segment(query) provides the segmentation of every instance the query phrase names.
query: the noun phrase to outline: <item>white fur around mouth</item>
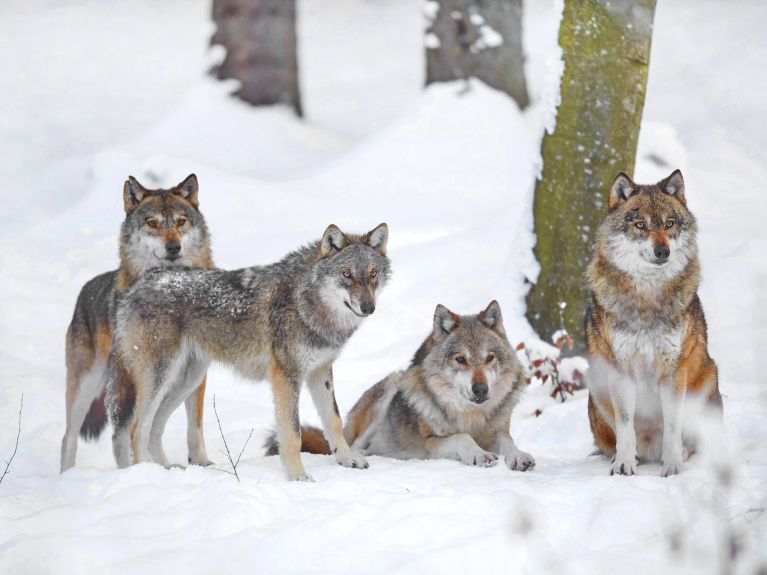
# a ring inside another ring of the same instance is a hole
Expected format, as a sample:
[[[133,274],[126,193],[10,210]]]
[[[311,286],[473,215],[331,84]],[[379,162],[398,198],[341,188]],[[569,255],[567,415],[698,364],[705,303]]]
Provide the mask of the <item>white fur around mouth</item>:
[[[352,308],[348,301],[344,300],[344,305],[350,310],[358,317],[362,318],[367,317],[367,315],[358,313]]]

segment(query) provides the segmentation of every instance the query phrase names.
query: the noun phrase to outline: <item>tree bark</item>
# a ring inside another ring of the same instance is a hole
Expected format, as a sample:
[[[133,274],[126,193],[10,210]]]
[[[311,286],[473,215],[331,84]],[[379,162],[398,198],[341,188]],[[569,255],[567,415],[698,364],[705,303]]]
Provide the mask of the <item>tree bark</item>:
[[[522,47],[522,0],[433,0],[427,3],[427,15],[432,21],[426,33],[427,84],[476,77],[489,85],[510,95],[523,110],[529,102],[524,73],[524,59]]]
[[[292,107],[298,116],[302,115],[298,75],[296,20],[296,0],[213,0],[213,20],[217,26],[210,44],[221,44],[226,50],[226,57],[220,65],[214,68],[213,73],[220,79],[236,79],[240,81],[240,86],[235,95],[255,106],[278,104],[286,104]]]
[[[645,95],[656,0],[566,0],[559,35],[559,42],[563,50],[565,67],[561,83],[561,98],[554,133],[544,135],[542,147],[543,173],[536,185],[534,203],[535,232],[537,237],[535,253],[542,269],[527,298],[527,318],[541,336],[547,338],[558,329],[565,327],[575,339],[577,351],[583,349],[583,318],[588,296],[583,274],[592,254],[596,228],[604,215],[609,185],[619,171],[633,172],[636,150]]]

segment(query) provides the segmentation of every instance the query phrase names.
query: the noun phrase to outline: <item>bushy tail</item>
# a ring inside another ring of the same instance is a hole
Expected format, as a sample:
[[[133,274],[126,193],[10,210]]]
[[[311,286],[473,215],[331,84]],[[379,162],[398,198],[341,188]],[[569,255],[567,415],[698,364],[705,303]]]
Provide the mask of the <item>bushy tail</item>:
[[[104,391],[93,401],[80,429],[80,436],[87,441],[91,441],[97,439],[105,427],[107,422],[107,417],[105,403],[105,397],[106,391]]]
[[[301,437],[302,441],[301,448],[302,452],[328,455],[332,454],[330,446],[320,429],[313,426],[301,426]],[[269,434],[263,445],[266,450],[265,456],[279,455],[279,443],[275,432],[273,429]]]

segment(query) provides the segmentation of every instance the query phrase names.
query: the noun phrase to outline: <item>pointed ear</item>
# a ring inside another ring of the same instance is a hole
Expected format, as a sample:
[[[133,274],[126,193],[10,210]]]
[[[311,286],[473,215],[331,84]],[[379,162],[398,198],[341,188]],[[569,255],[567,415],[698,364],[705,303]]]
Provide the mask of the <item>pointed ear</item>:
[[[620,172],[614,180],[611,186],[608,202],[608,209],[612,210],[619,206],[618,205],[627,200],[637,191],[637,186],[624,172]]]
[[[379,251],[382,255],[386,255],[386,248],[388,240],[388,227],[386,223],[381,223],[374,229],[366,234],[366,241],[369,246]]]
[[[503,320],[500,306],[496,300],[493,300],[479,315],[480,321],[489,328],[504,336],[505,334],[505,330],[503,324]]]
[[[681,171],[677,169],[665,179],[658,183],[658,187],[665,193],[676,198],[684,204],[686,204],[685,193],[685,186]]]
[[[195,174],[190,174],[185,180],[180,183],[174,188],[174,192],[188,201],[194,208],[198,208],[199,204],[198,195],[198,181]]]
[[[126,214],[130,214],[139,204],[143,198],[147,195],[147,191],[133,176],[129,176],[125,182],[123,191],[124,207]]]
[[[335,225],[331,224],[327,228],[324,233],[320,243],[320,258],[326,257],[332,253],[339,251],[349,243],[344,233]]]
[[[438,341],[446,337],[457,327],[460,322],[460,318],[443,305],[439,304],[436,307],[434,314],[433,327],[433,337],[434,341]]]

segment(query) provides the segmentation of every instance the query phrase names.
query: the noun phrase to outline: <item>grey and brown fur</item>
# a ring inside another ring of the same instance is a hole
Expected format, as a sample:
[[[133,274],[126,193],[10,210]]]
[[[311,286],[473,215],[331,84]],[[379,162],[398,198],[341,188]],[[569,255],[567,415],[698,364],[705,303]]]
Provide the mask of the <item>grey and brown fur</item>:
[[[122,294],[147,270],[155,267],[186,266],[213,268],[208,230],[199,209],[197,176],[191,175],[174,188],[150,190],[145,188],[133,177],[129,177],[123,188],[125,218],[121,227],[119,246],[120,265],[118,269],[99,275],[87,282],[80,292],[66,337],[66,431],[62,441],[61,472],[75,465],[78,433],[85,439],[97,438],[106,424],[105,397],[108,356],[112,346],[117,303]],[[205,384],[204,378],[196,396],[187,400],[189,458],[192,463],[208,464],[202,432],[202,412]]]
[[[494,301],[477,315],[458,316],[439,304],[435,310],[432,333],[419,348],[407,371],[393,373],[366,391],[348,414],[344,435],[353,448],[365,453],[404,459],[416,458],[423,459],[448,458],[470,465],[487,467],[496,465],[500,453],[509,468],[522,471],[534,468],[535,460],[531,455],[518,449],[510,434],[510,416],[525,387],[524,370],[506,336],[499,304]],[[328,453],[330,446],[322,438],[319,430],[307,427],[302,435],[305,451]],[[267,441],[268,455],[279,452],[279,443],[273,437]]]
[[[193,391],[210,361],[216,360],[230,366],[244,376],[256,380],[269,379],[273,391],[278,432],[283,449],[280,457],[290,480],[310,480],[301,461],[298,401],[302,383],[306,380],[339,464],[350,467],[368,467],[364,458],[350,448],[344,438],[334,394],[332,364],[361,322],[375,310],[376,294],[390,276],[390,264],[386,254],[388,227],[383,223],[364,235],[345,234],[335,225],[328,226],[320,240],[291,253],[277,263],[232,271],[158,269],[145,274],[127,294],[120,305],[115,346],[115,381],[110,393],[110,414],[118,431],[114,450],[120,466],[129,464],[131,450],[135,463],[152,459],[163,463],[151,449],[150,432],[156,416],[168,406],[170,410]],[[122,398],[135,396],[135,402],[124,403]]]
[[[590,367],[587,377],[589,389],[588,413],[596,445],[605,454],[612,457],[610,474],[634,475],[638,462],[661,460],[661,476],[677,474],[684,469],[684,461],[694,449],[694,430],[706,410],[720,416],[722,408],[716,365],[708,354],[706,322],[697,292],[700,279],[700,268],[696,241],[697,223],[686,205],[684,180],[678,169],[656,185],[637,185],[623,172],[617,176],[611,188],[607,214],[597,232],[596,250],[587,271],[591,294],[585,321],[585,331]]]

